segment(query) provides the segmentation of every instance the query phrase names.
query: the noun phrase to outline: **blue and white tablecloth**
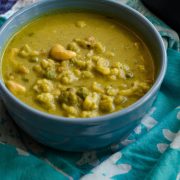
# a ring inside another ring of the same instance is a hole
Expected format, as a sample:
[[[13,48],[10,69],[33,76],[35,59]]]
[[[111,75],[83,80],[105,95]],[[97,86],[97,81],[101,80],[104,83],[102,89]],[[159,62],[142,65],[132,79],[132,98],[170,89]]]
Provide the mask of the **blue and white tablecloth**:
[[[180,180],[180,56],[179,47],[180,43],[177,33],[172,30],[160,20],[146,9],[139,0],[116,0],[121,3],[125,3],[145,15],[155,26],[161,35],[167,48],[168,60],[168,67],[166,75],[157,99],[150,111],[143,117],[140,124],[134,130],[127,139],[111,146],[100,150],[81,153],[72,153],[54,150],[39,144],[26,135],[17,127],[9,116],[1,100],[0,101],[0,179],[5,180],[57,180],[66,179],[101,180],[108,180],[112,179],[123,180],[142,180],[146,179],[159,180]],[[0,0],[0,25],[16,11],[21,8],[29,4],[36,2],[38,0]]]

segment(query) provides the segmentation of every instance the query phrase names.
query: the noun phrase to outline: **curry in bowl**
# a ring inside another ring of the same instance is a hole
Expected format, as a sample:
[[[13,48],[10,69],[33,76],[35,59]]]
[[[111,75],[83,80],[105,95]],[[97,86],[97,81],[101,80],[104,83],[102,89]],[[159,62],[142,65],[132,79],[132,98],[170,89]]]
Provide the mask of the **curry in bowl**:
[[[74,118],[79,117],[94,117],[103,115],[117,111],[127,107],[135,102],[143,96],[151,87],[154,82],[155,75],[153,59],[146,45],[141,38],[122,24],[109,17],[97,14],[85,12],[61,12],[43,16],[30,23],[23,28],[11,39],[6,48],[3,56],[2,69],[3,80],[9,90],[19,99],[30,106],[42,111],[56,115]]]

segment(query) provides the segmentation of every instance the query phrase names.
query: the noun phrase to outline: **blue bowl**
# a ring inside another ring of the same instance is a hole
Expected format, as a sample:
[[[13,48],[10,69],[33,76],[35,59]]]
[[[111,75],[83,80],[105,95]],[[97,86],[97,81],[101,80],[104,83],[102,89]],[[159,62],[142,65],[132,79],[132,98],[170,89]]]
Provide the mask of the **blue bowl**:
[[[152,87],[142,98],[132,105],[122,110],[108,115],[92,118],[68,118],[52,115],[38,111],[25,104],[12,95],[3,82],[1,74],[0,77],[0,90],[1,96],[10,114],[18,125],[31,136],[39,142],[54,148],[69,151],[84,151],[104,147],[117,142],[128,136],[131,131],[139,122],[142,117],[151,107],[157,95],[165,74],[167,64],[166,55],[166,51],[160,36],[152,24],[138,12],[124,5],[108,0],[92,0],[88,1],[82,0],[45,0],[24,9],[18,12],[6,22],[6,24],[0,29],[0,59],[2,59],[3,50],[12,36],[16,32],[30,21],[48,12],[57,10],[70,9],[77,9],[96,12],[114,17],[117,21],[124,22],[127,26],[138,34],[145,42],[149,48],[153,56],[156,68],[156,79],[154,84]]]

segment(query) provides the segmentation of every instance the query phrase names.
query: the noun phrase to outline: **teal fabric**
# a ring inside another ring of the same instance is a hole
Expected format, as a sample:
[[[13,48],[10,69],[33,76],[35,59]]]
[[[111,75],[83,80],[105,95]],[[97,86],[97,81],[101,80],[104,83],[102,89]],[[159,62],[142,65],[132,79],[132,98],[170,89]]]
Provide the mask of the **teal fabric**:
[[[0,26],[2,26],[6,20],[5,18],[0,17]]]
[[[41,180],[75,179],[92,180],[107,180],[111,179],[124,180],[140,180],[144,179],[151,180],[180,180],[180,63],[179,40],[177,34],[161,21],[152,14],[137,0],[121,0],[120,2],[126,3],[146,16],[155,26],[163,38],[167,46],[168,64],[167,72],[157,99],[148,113],[142,118],[141,122],[125,140],[98,151],[93,151],[81,153],[72,153],[54,150],[43,146],[37,143],[29,137],[17,127],[9,116],[1,100],[0,101],[0,177],[4,180],[24,179]],[[3,18],[8,16],[4,15]]]
[[[67,180],[68,178],[64,176],[61,172],[59,172],[52,167],[34,156],[29,155],[28,153],[10,146],[1,144],[0,147],[0,173],[0,177],[4,180],[10,180],[21,179],[30,180],[41,179],[45,180],[56,179],[58,178],[63,180]]]

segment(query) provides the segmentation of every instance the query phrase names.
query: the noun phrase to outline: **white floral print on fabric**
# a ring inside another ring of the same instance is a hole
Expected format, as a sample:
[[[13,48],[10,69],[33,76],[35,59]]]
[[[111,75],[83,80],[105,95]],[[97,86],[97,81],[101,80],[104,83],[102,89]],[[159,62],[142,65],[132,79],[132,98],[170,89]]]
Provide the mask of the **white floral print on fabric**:
[[[121,152],[117,152],[108,159],[104,161],[101,165],[93,169],[90,174],[85,175],[81,180],[90,180],[94,179],[101,180],[109,180],[114,176],[122,174],[126,174],[127,173],[132,169],[131,165],[123,163],[124,164],[117,164],[117,162],[121,159],[122,155],[122,153]]]
[[[152,116],[157,109],[155,106],[153,107],[152,107],[148,113],[147,114],[147,115]]]
[[[163,129],[163,134],[166,139],[170,141],[174,141],[173,140],[175,137],[176,133],[174,133],[168,129]]]
[[[147,129],[149,130],[157,124],[158,122],[151,117],[156,110],[156,107],[152,107],[146,115],[142,118],[141,123],[141,124],[137,126],[134,130],[134,133],[138,135],[141,135],[143,133],[143,129]],[[125,139],[116,144],[111,145],[111,149],[114,153],[115,152],[121,148],[122,146],[126,146],[136,141],[137,139],[133,137],[134,138],[130,137],[131,135],[129,136]],[[141,126],[143,125],[144,127]]]
[[[140,124],[139,126],[137,126],[134,130],[135,133],[137,134],[141,134],[142,128]]]
[[[160,153],[164,153],[166,149],[167,149],[169,145],[165,143],[160,143],[158,144],[157,145],[158,150]]]
[[[155,126],[158,122],[159,121],[157,121],[152,117],[151,117],[154,112],[156,111],[156,107],[152,107],[150,111],[142,118],[141,123],[143,125],[147,128],[148,131]]]
[[[176,178],[176,180],[180,180],[180,172],[179,172]]]
[[[174,133],[168,129],[163,129],[163,134],[166,139],[171,142],[172,142],[170,145],[171,148],[173,149],[180,150],[180,131],[179,131],[176,133]],[[157,146],[158,150],[162,153],[167,149],[168,145],[169,144],[162,143],[161,143],[157,144]]]
[[[177,119],[180,120],[180,110],[177,114]]]
[[[18,148],[16,148],[16,150],[18,154],[18,155],[25,156],[29,156],[29,153],[28,152]]]
[[[152,128],[158,123],[153,117],[149,116],[146,116],[142,119],[141,124],[142,124],[146,127],[148,131]]]
[[[126,146],[136,141],[135,139],[132,140],[126,139],[122,141],[121,140],[121,144],[125,146]]]
[[[176,135],[173,142],[171,143],[170,147],[173,149],[180,150],[180,130]]]

